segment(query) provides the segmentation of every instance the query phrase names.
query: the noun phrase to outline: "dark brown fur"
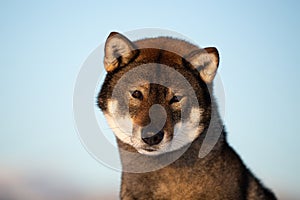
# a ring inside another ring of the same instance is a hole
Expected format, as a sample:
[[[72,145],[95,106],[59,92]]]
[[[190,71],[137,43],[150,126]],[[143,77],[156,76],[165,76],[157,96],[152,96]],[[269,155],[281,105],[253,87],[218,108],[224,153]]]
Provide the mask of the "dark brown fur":
[[[182,55],[187,55],[200,49],[196,46],[184,41],[167,38],[154,38],[137,41],[133,44],[139,50],[134,50],[130,56],[126,58],[119,57],[117,66],[110,71],[108,73],[102,88],[99,94],[98,103],[103,112],[107,112],[107,102],[111,97],[111,93],[118,80],[127,72],[136,66],[146,63],[161,63],[173,67],[186,77],[192,77],[188,79],[197,93],[197,97],[200,105],[204,107],[205,111],[203,118],[201,122],[205,128],[193,142],[190,146],[184,147],[186,150],[181,157],[169,165],[154,171],[143,173],[135,173],[123,172],[120,197],[124,200],[132,200],[137,199],[141,200],[162,199],[182,200],[183,199],[206,199],[251,200],[276,199],[273,193],[262,185],[258,179],[249,171],[235,151],[228,145],[224,129],[216,144],[211,152],[203,158],[199,158],[199,154],[200,148],[207,133],[207,129],[210,121],[212,105],[216,107],[214,98],[208,95],[208,90],[212,90],[212,84],[206,84],[201,79],[197,70],[193,69],[191,65],[187,60],[182,58]],[[158,156],[148,156],[142,155],[131,165],[137,165],[141,168],[146,165],[159,163],[159,160],[172,158],[178,152],[174,151]],[[137,124],[148,123],[149,119],[142,113],[134,115]],[[131,152],[136,152],[135,148],[117,139],[119,148]],[[123,167],[130,167],[125,154],[120,151]],[[144,110],[149,109],[150,105],[147,105]],[[121,60],[130,60],[125,63]],[[157,103],[162,103],[162,99]],[[150,86],[154,88],[159,86]]]

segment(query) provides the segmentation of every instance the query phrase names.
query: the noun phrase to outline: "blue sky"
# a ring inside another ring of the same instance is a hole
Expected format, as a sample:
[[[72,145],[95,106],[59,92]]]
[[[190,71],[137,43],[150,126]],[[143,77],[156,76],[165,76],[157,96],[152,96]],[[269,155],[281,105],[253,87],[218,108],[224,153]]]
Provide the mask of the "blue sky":
[[[226,113],[225,122],[228,132],[229,141],[253,171],[270,187],[278,194],[293,197],[300,197],[298,188],[300,179],[299,136],[299,108],[300,96],[298,87],[300,72],[298,61],[300,40],[299,1],[250,1],[242,3],[241,1],[139,1],[84,1],[80,2],[68,1],[52,1],[47,3],[39,1],[14,1],[2,2],[0,8],[0,71],[1,104],[0,149],[0,167],[17,171],[23,169],[49,171],[56,171],[78,181],[82,187],[91,187],[100,188],[99,192],[110,190],[118,192],[120,174],[101,165],[89,155],[81,144],[76,132],[73,119],[72,100],[75,81],[82,64],[94,49],[104,42],[110,31],[126,32],[135,29],[150,27],[168,29],[178,32],[192,39],[200,46],[215,46],[220,50],[221,61],[219,69],[226,95]]]

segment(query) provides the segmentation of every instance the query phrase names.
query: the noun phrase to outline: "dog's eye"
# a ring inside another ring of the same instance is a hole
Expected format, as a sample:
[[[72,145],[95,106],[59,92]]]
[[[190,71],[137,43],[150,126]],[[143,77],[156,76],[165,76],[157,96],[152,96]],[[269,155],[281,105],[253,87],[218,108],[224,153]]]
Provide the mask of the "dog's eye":
[[[169,103],[170,104],[172,104],[180,101],[182,97],[180,96],[173,96]]]
[[[132,97],[137,99],[142,100],[143,99],[143,95],[142,95],[141,91],[136,90],[132,93]]]

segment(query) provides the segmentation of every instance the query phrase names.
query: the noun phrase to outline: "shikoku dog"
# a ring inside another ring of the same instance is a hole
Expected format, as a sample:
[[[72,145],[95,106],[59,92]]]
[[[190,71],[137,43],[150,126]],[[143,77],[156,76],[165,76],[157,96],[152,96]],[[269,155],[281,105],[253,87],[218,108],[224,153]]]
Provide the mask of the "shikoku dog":
[[[273,193],[262,185],[258,179],[248,170],[234,150],[228,145],[223,125],[218,113],[215,100],[212,94],[212,85],[219,63],[219,55],[217,49],[213,47],[201,49],[196,46],[185,41],[168,37],[149,38],[133,42],[117,32],[111,32],[105,44],[105,53],[104,64],[107,74],[98,97],[98,103],[117,139],[123,169],[120,199],[179,199],[249,199],[253,200],[266,199],[276,199]],[[199,156],[200,149],[204,145],[212,146],[205,156]],[[212,138],[206,141],[205,138]]]

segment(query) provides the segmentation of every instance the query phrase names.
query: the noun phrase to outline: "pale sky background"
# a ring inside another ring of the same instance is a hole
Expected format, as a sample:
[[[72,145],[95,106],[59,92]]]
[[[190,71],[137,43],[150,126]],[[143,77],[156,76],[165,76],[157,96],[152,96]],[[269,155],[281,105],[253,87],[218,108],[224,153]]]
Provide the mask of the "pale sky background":
[[[42,196],[48,193],[65,193],[65,189],[71,193],[81,191],[85,194],[106,195],[117,197],[120,181],[120,173],[112,170],[100,164],[84,149],[76,132],[73,118],[72,101],[75,81],[81,66],[90,53],[103,42],[111,31],[127,32],[134,29],[152,27],[173,30],[190,38],[201,46],[215,46],[220,50],[221,61],[219,71],[225,89],[226,101],[226,112],[225,123],[228,131],[229,141],[252,171],[281,198],[290,199],[300,199],[300,151],[299,104],[300,100],[299,87],[300,67],[298,63],[300,39],[300,5],[299,1],[249,1],[245,3],[238,1],[134,1],[126,1],[50,1],[46,3],[39,1],[0,1],[0,86],[1,90],[0,141],[0,194],[8,188],[15,193],[28,189],[31,195]],[[44,186],[48,191],[41,191]],[[65,198],[57,195],[56,199]]]

